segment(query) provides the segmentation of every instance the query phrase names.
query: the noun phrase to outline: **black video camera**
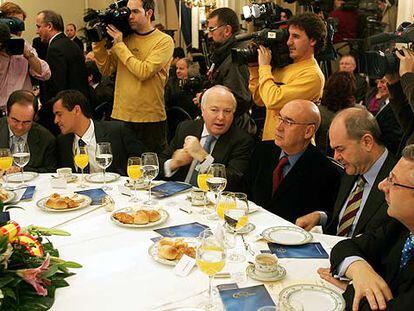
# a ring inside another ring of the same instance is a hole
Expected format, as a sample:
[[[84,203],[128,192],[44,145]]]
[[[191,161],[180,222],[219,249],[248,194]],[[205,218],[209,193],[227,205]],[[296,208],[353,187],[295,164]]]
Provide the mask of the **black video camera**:
[[[373,50],[365,51],[359,59],[360,63],[361,71],[373,79],[380,79],[386,74],[395,73],[399,71],[399,60],[395,53],[395,49],[389,53],[389,51]],[[414,24],[407,22],[403,22],[394,33],[381,33],[367,38],[366,42],[366,46],[370,47],[392,42],[397,43],[407,43],[409,49],[413,50],[414,38]]]
[[[264,28],[278,28],[281,23],[280,18],[283,8],[272,2],[259,3],[261,4],[254,3],[250,6],[242,6],[242,20],[249,22],[253,21],[253,25],[261,29]]]
[[[17,18],[13,17],[6,17],[2,16],[0,11],[0,50],[5,51],[9,55],[19,55],[23,54],[24,48],[24,39],[18,38],[11,38],[11,34],[16,34],[25,30],[24,22]]]
[[[97,42],[101,41],[106,38],[110,42],[113,38],[106,32],[106,27],[110,24],[114,25],[117,29],[121,31],[125,37],[131,33],[132,31],[129,25],[128,20],[131,13],[130,9],[126,6],[128,1],[126,0],[120,0],[111,4],[107,9],[103,10],[98,10],[88,9],[84,17],[84,21],[88,23],[88,26],[86,30],[85,34],[87,38],[90,42]]]

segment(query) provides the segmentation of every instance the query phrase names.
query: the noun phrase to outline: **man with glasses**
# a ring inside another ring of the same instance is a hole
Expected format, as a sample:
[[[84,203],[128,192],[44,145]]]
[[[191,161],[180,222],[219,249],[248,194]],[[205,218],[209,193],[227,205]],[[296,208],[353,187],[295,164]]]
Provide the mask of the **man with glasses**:
[[[280,121],[276,129],[274,142],[266,141],[259,144],[253,154],[248,175],[249,199],[287,220],[293,222],[299,217],[316,210],[323,206],[326,210],[331,210],[334,203],[339,185],[341,173],[332,163],[310,143],[320,124],[321,119],[319,111],[315,104],[307,100],[293,100],[286,104],[281,110],[278,116]]]
[[[208,17],[208,37],[213,43],[214,48],[211,57],[212,65],[208,73],[208,86],[219,85],[223,85],[229,88],[235,97],[237,102],[235,114],[235,123],[241,127],[251,132],[256,130],[249,128],[249,117],[248,112],[252,104],[252,97],[248,88],[249,74],[247,65],[234,63],[231,58],[231,48],[240,47],[242,43],[236,41],[235,37],[240,29],[239,21],[235,12],[229,8],[218,8],[211,12]],[[198,97],[196,97],[194,102],[198,103]]]
[[[201,105],[202,119],[186,121],[179,124],[174,137],[166,150],[160,155],[161,165],[164,177],[174,180],[189,182],[197,187],[197,176],[199,172],[205,172],[211,163],[220,163],[226,165],[227,184],[226,189],[233,191],[242,191],[242,180],[247,170],[253,144],[253,140],[247,133],[235,126],[233,121],[236,108],[236,99],[228,88],[220,85],[216,85],[205,92],[202,98]]]
[[[383,193],[378,190],[378,184],[387,177],[396,162],[394,156],[385,148],[381,139],[381,132],[374,116],[364,108],[353,108],[344,109],[336,115],[331,124],[329,131],[330,144],[335,153],[334,158],[342,164],[346,174],[341,181],[341,185],[338,194],[332,213],[322,209],[300,218],[295,223],[308,231],[318,224],[323,225],[325,233],[342,236],[352,237],[377,228],[390,218],[386,214],[386,202]]]
[[[395,220],[388,222],[373,232],[369,232],[358,237],[339,242],[333,249],[331,253],[331,274],[336,277],[346,277],[353,281],[348,285],[343,295],[348,309],[357,310],[411,310],[414,297],[414,208],[414,145],[409,145],[403,150],[402,157],[391,171],[390,175],[381,182],[378,187],[385,195],[385,199],[388,205],[387,214]],[[330,275],[324,274],[322,278],[337,284]]]
[[[31,154],[29,163],[25,167],[25,171],[46,172],[55,172],[57,162],[55,155],[55,138],[47,129],[33,121],[35,115],[37,111],[37,100],[31,91],[23,90],[19,90],[13,92],[9,97],[6,105],[7,117],[0,118],[0,148],[10,148],[14,142],[25,141],[27,142]],[[21,170],[16,166],[9,168],[9,172],[17,172]]]
[[[295,99],[305,99],[315,101],[321,98],[325,79],[323,74],[314,56],[319,51],[323,48],[326,35],[326,28],[324,23],[320,17],[313,13],[305,13],[289,19],[288,26],[289,37],[287,41],[287,45],[289,49],[289,56],[292,60],[292,63],[282,68],[272,64],[272,50],[261,45],[258,50],[258,64],[251,64],[250,70],[250,81],[249,87],[253,95],[253,99],[256,105],[266,107],[266,115],[262,140],[273,140],[275,131],[279,121],[277,117],[280,111],[285,104]]]

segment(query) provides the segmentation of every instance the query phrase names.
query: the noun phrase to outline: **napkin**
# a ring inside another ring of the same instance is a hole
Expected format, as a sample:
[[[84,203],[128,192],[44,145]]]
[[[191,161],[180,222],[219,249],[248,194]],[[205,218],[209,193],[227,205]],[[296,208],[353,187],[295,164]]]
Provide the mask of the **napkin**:
[[[268,243],[270,251],[274,254],[279,258],[329,258],[328,254],[322,246],[318,241],[317,243],[310,243],[302,245],[283,245],[275,243]]]
[[[207,226],[196,222],[193,223],[185,224],[167,227],[154,230],[156,232],[165,237],[198,237],[201,232],[210,227]]]
[[[220,297],[225,307],[225,311],[256,310],[261,307],[266,306],[275,306],[275,304],[267,290],[264,285],[260,285],[256,286],[249,287],[226,290],[219,290]]]
[[[86,190],[76,191],[76,193],[88,196],[89,197],[93,200],[92,201],[91,205],[98,205],[102,204],[102,198],[106,196],[108,194],[101,188],[98,188],[94,189],[90,189]]]

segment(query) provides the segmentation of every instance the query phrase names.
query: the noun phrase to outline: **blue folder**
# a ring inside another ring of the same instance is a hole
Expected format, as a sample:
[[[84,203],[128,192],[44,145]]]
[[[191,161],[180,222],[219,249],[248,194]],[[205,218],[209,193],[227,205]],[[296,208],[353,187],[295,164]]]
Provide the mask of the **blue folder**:
[[[261,307],[266,306],[275,306],[275,304],[267,290],[263,284],[256,286],[219,291],[220,296],[223,303],[226,311],[247,311],[256,310]]]
[[[315,243],[310,243],[302,245],[293,245],[295,246],[276,244],[278,243],[268,243],[269,248],[273,254],[274,254],[279,258],[329,258],[329,256],[325,250],[319,242]]]
[[[88,196],[89,197],[93,200],[92,201],[91,205],[99,205],[103,203],[102,200],[102,198],[106,196],[108,194],[101,188],[97,188],[95,189],[90,189],[86,190],[76,191],[76,193]]]
[[[158,229],[154,230],[156,232],[165,237],[198,237],[200,233],[206,229],[208,229],[208,226],[196,222],[193,223],[185,224],[168,227]]]

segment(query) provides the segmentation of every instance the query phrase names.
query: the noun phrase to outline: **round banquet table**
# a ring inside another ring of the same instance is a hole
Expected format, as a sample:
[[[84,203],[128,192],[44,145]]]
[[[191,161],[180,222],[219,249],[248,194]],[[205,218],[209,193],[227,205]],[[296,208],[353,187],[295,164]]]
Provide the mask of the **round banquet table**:
[[[111,213],[101,208],[59,227],[71,233],[69,237],[56,236],[48,237],[59,251],[61,258],[80,263],[84,268],[71,270],[75,275],[66,279],[71,286],[57,289],[55,302],[51,310],[170,310],[180,307],[195,307],[205,298],[203,293],[208,287],[208,278],[195,267],[188,276],[182,277],[175,275],[172,267],[156,262],[147,252],[153,242],[149,239],[159,236],[153,229],[194,222],[198,222],[214,228],[218,225],[218,221],[209,221],[205,216],[198,213],[199,207],[194,207],[185,199],[189,192],[185,192],[168,198],[157,200],[156,205],[168,211],[170,218],[164,223],[152,228],[127,228],[119,226],[110,220]],[[76,183],[68,183],[67,189],[53,189],[51,183],[51,174],[41,174],[28,183],[37,187],[32,201],[18,203],[25,210],[13,209],[10,217],[22,226],[33,225],[51,227],[92,209],[94,206],[68,212],[46,212],[36,206],[37,201],[53,193],[84,190],[79,188]],[[291,284],[304,283],[318,284],[335,288],[319,278],[316,270],[320,267],[329,267],[329,259],[279,259],[280,264],[288,271],[285,280],[274,282],[268,282],[266,286],[276,303],[281,289]],[[250,215],[249,220],[257,227],[254,231],[246,235],[246,239],[253,249],[267,249],[265,242],[255,242],[253,238],[269,227],[281,225],[293,226],[293,224],[261,208]],[[138,204],[129,202],[130,197],[122,195],[117,186],[125,184],[126,178],[122,177],[116,181],[108,184],[113,189],[105,191],[115,200],[115,210]],[[328,253],[340,238],[313,233],[314,241],[320,242]],[[226,264],[225,271],[244,271],[247,261],[238,265]],[[243,287],[264,283],[247,278],[238,286]],[[235,282],[230,278],[214,279],[214,285]],[[249,260],[249,255],[245,250],[239,236],[237,250],[245,254]],[[87,183],[88,189],[100,188],[102,184]],[[148,194],[143,190],[138,192],[139,197],[145,201]],[[193,212],[189,214],[182,211],[179,207],[189,207]]]

